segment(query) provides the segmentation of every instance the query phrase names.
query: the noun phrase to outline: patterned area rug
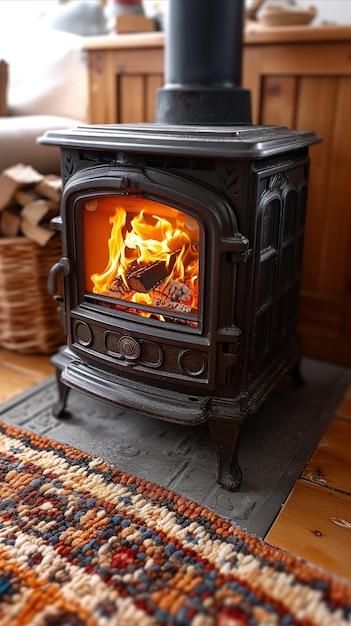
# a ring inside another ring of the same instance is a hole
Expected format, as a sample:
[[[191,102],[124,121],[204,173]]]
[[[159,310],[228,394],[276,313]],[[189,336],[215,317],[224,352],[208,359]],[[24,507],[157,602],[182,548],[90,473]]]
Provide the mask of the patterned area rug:
[[[101,459],[0,422],[0,626],[152,626],[156,625],[207,626],[292,626],[343,626],[351,623],[351,587],[344,582],[232,526],[214,513],[161,487],[116,470]]]

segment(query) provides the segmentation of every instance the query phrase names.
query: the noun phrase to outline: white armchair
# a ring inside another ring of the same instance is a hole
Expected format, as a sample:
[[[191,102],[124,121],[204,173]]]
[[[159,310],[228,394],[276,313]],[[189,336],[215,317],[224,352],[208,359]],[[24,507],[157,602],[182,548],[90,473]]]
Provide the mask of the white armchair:
[[[20,29],[6,37],[1,37],[0,46],[0,57],[8,63],[7,115],[0,118],[0,170],[20,162],[29,164],[44,174],[60,172],[60,148],[39,145],[36,139],[48,130],[71,128],[88,121],[88,86],[86,61],[82,48],[83,36],[39,26],[36,28]]]

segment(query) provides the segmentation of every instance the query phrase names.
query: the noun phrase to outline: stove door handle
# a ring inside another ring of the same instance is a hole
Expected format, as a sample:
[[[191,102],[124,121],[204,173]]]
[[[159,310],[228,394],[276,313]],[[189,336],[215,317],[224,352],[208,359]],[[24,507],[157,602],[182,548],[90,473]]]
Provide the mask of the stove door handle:
[[[53,295],[57,292],[57,280],[59,275],[62,274],[65,276],[69,275],[71,270],[71,266],[68,258],[62,257],[57,263],[52,266],[49,273],[47,285],[47,289],[50,294]]]

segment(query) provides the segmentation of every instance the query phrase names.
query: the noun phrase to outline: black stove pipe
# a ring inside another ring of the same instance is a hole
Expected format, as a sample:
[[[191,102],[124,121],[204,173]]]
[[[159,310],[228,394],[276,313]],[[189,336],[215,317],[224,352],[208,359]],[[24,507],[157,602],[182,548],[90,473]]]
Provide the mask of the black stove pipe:
[[[165,85],[157,93],[156,123],[169,124],[230,125],[251,124],[251,116],[250,93],[240,87],[242,58],[244,11],[244,0],[168,0],[165,18]]]

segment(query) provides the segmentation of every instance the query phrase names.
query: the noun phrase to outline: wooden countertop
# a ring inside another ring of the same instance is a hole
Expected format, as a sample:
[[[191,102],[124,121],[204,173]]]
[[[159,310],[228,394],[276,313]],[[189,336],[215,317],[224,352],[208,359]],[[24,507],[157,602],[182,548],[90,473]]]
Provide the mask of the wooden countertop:
[[[351,42],[351,25],[341,26],[330,25],[320,26],[291,26],[270,28],[262,26],[257,22],[248,22],[245,28],[244,37],[244,41],[245,45],[255,44],[290,43],[297,43],[304,42],[308,43],[334,41]],[[83,50],[103,50],[123,48],[154,47],[160,47],[164,45],[165,37],[164,32],[152,32],[148,33],[142,33],[115,35],[114,34],[87,38],[83,45]]]

